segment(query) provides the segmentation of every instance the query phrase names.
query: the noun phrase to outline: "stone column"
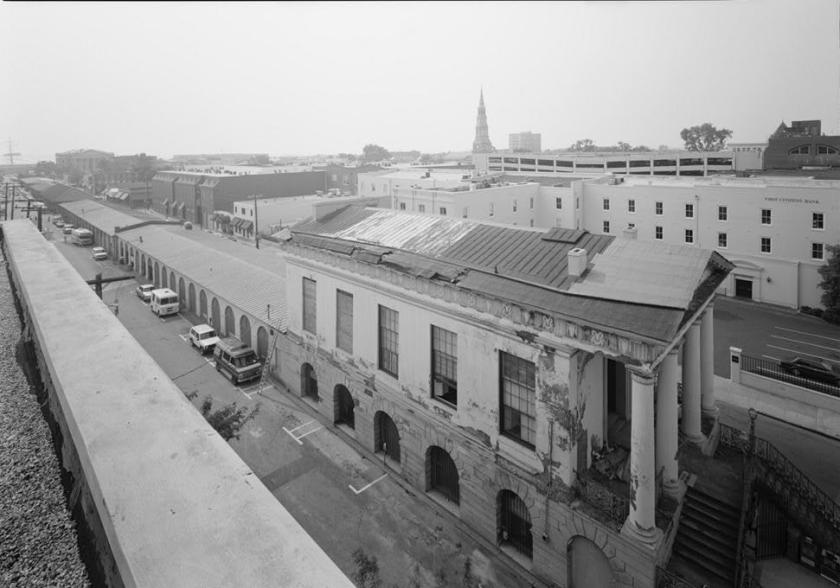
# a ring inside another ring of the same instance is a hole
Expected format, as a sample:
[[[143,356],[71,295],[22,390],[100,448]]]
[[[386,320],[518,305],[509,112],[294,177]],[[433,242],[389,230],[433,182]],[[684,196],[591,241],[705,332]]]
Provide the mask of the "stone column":
[[[713,306],[710,304],[704,312],[702,316],[700,328],[701,348],[700,358],[701,380],[701,394],[702,414],[709,416],[716,416],[718,412],[715,395],[714,367]]]
[[[700,327],[698,320],[686,331],[683,349],[683,374],[682,417],[681,430],[688,440],[693,443],[701,443],[704,439],[701,429],[701,379],[700,356]]]
[[[682,490],[679,481],[679,476],[677,455],[678,447],[678,371],[677,358],[678,352],[676,348],[670,351],[661,365],[656,390],[656,469],[657,475],[661,470],[663,477],[663,491],[671,497],[680,497]]]
[[[662,536],[662,532],[655,525],[655,453],[654,433],[653,380],[652,375],[631,371],[632,387],[631,391],[632,399],[630,474],[630,513],[622,529],[622,533],[639,541],[645,545],[655,549]]]

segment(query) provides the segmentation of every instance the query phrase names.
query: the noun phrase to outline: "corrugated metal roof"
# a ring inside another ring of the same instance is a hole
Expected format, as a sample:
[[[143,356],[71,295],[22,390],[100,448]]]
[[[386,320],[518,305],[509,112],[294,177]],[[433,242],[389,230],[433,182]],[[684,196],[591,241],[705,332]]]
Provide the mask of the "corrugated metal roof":
[[[568,290],[572,293],[587,296],[683,309],[687,308],[698,285],[702,280],[711,255],[711,251],[686,246],[624,239],[614,241],[591,261],[592,266],[584,280],[574,283]]]
[[[230,248],[221,243],[228,240],[207,235],[207,239],[195,231],[188,237],[172,228],[152,225],[122,232],[120,236],[138,249],[159,260],[173,270],[188,277],[198,285],[262,321],[280,330],[285,330],[287,325],[287,314],[285,296],[285,261],[275,250],[264,251],[265,264],[258,265],[248,259],[261,255],[261,251],[235,243]],[[218,243],[216,248],[206,246],[215,239]],[[279,271],[272,271],[260,265],[270,266]]]
[[[112,236],[115,234],[115,227],[121,227],[130,226],[142,222],[142,220],[102,204],[94,200],[87,199],[73,202],[68,202],[61,204],[61,208],[83,219],[95,227]]]

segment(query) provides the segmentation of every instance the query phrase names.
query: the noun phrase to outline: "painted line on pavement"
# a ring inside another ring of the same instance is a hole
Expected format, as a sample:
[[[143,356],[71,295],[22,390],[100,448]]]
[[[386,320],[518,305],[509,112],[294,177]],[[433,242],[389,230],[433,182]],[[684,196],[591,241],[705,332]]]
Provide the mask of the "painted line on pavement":
[[[300,439],[323,428],[320,424],[316,429],[311,430],[300,435],[296,435],[295,432],[301,428],[316,422],[315,419],[301,425],[290,430],[283,426],[283,430],[293,438],[299,445],[304,445]]]
[[[804,335],[821,338],[826,339],[833,341],[840,342],[840,339],[833,338],[821,335],[817,335],[812,333],[804,332],[792,329],[777,326],[773,328],[781,330],[788,331]]]
[[[838,360],[804,352],[798,350],[794,350],[782,347],[775,346],[767,343],[767,347],[768,347],[785,351],[798,355],[802,355],[806,356],[813,357],[834,363],[840,364]]]
[[[776,357],[764,354],[763,353],[762,357],[779,362],[781,361],[781,359]]]
[[[301,425],[290,430],[291,431],[287,430],[287,432],[292,433],[298,430],[299,429],[304,427],[316,421],[313,419]],[[284,430],[286,430],[284,426]]]
[[[389,475],[386,473],[381,476],[373,481],[364,486],[358,490],[348,483],[348,487],[353,491],[356,496],[360,494],[371,487],[375,484],[383,479]]]
[[[323,428],[323,426],[319,426],[318,428],[314,429],[302,434],[297,437],[298,440],[303,438]]]
[[[790,338],[778,335],[771,335],[771,338],[781,339],[787,341],[803,344],[831,351],[838,349],[836,346],[832,347],[829,347],[795,339]]]
[[[189,341],[188,340],[188,338],[186,334],[179,334],[178,336],[185,342]]]

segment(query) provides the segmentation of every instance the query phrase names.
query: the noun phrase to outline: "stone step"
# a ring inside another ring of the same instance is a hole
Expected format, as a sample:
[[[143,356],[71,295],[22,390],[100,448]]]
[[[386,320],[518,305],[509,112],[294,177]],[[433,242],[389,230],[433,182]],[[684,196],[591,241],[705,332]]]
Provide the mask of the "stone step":
[[[710,549],[707,543],[684,534],[682,529],[676,540],[674,549],[680,556],[706,571],[725,580],[732,581],[735,563],[734,557],[724,557],[715,550]]]
[[[734,514],[724,515],[716,511],[707,508],[703,505],[698,505],[687,502],[682,513],[682,518],[696,521],[713,531],[724,536],[737,536],[739,525],[739,514]]]
[[[707,525],[692,519],[684,519],[680,525],[680,533],[684,533],[693,539],[704,542],[711,549],[715,550],[723,557],[733,557],[737,548],[737,535],[723,535],[714,529],[710,529]]]

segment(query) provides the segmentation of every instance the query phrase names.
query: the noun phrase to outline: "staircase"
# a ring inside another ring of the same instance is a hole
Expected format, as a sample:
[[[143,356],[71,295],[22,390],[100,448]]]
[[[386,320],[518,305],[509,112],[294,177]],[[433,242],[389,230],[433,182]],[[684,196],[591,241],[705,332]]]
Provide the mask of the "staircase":
[[[685,499],[678,532],[674,546],[674,552],[709,575],[719,579],[731,586],[734,580],[735,562],[737,548],[740,513],[739,509],[693,487],[689,487]]]

